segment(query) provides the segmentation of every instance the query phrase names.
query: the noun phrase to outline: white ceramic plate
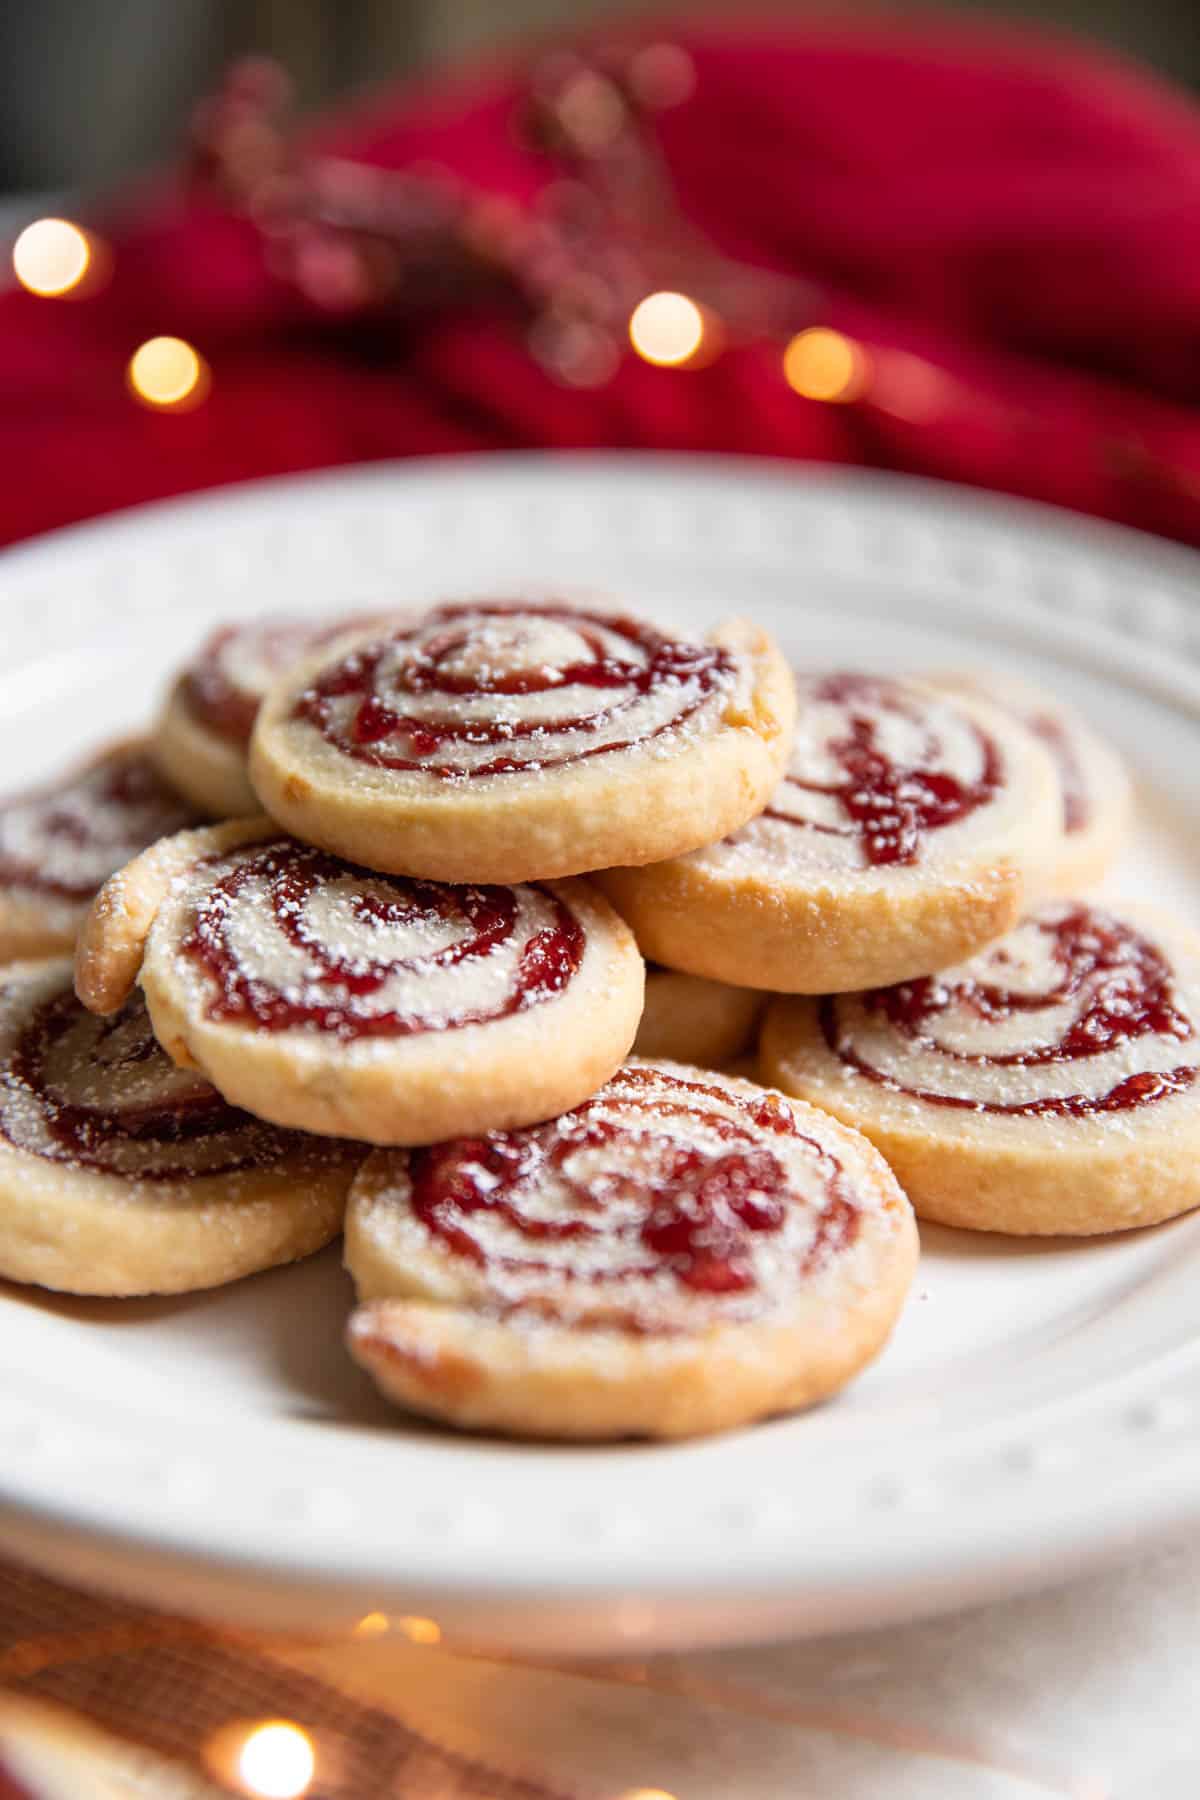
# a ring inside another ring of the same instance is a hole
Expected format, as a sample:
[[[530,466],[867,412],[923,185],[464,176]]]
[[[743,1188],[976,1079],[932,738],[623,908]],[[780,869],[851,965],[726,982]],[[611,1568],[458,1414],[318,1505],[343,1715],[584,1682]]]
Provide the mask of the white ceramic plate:
[[[369,1611],[434,1617],[447,1632],[525,1648],[626,1649],[838,1629],[963,1603],[1052,1578],[1200,1515],[1200,1215],[1153,1231],[1085,1244],[988,1240],[929,1228],[913,1297],[889,1351],[844,1397],[817,1412],[690,1445],[547,1448],[445,1435],[388,1413],[340,1349],[350,1290],[333,1250],[305,1265],[183,1300],[75,1302],[0,1286],[0,1531],[8,1546],[73,1578],[120,1587],[162,1604],[281,1626],[342,1627]],[[12,787],[147,715],[169,667],[216,620],[269,607],[356,608],[528,584],[619,588],[642,608],[699,626],[737,609],[770,626],[798,660],[853,659],[884,667],[977,663],[1029,674],[1080,703],[1130,757],[1141,778],[1140,828],[1112,889],[1153,895],[1200,920],[1200,557],[1035,506],[981,500],[946,486],[752,463],[561,456],[400,465],[256,486],[62,533],[8,555],[0,572],[6,644],[0,679],[0,769]]]

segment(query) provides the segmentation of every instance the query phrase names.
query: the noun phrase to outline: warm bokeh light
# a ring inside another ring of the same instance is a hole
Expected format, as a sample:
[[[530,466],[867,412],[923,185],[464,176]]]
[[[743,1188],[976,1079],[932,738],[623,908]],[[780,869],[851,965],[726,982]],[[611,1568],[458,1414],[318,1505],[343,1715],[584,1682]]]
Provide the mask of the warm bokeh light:
[[[804,398],[833,403],[853,402],[863,392],[868,372],[868,359],[862,347],[838,331],[822,327],[810,327],[793,337],[784,351],[783,365],[785,377],[791,387]]]
[[[648,362],[658,366],[679,366],[691,360],[700,349],[705,333],[704,313],[696,302],[684,294],[660,290],[645,297],[632,312],[629,325],[630,340],[636,352]]]
[[[371,1612],[360,1619],[354,1628],[354,1636],[361,1638],[372,1638],[387,1634],[391,1628],[388,1616],[380,1612]]]
[[[657,1788],[637,1788],[626,1792],[618,1796],[618,1800],[676,1800],[675,1796],[664,1790]]]
[[[920,357],[905,351],[890,350],[878,352],[871,393],[872,404],[908,422],[924,424],[938,417],[952,400],[956,384],[944,371]]]
[[[57,218],[43,218],[30,224],[18,236],[12,252],[13,269],[17,279],[29,292],[42,297],[58,297],[69,293],[77,287],[87,273],[92,259],[91,247],[86,233],[70,221]]]
[[[300,1727],[287,1721],[267,1721],[250,1730],[243,1742],[236,1763],[237,1776],[250,1794],[266,1800],[297,1800],[308,1792],[315,1773],[315,1756],[311,1738]]]
[[[414,1644],[425,1645],[437,1645],[441,1640],[441,1630],[437,1623],[431,1619],[413,1616],[403,1616],[395,1620],[395,1627]]]
[[[133,393],[147,405],[157,408],[177,408],[197,404],[209,385],[207,367],[194,348],[182,339],[162,335],[146,341],[133,353],[128,366],[128,380]]]

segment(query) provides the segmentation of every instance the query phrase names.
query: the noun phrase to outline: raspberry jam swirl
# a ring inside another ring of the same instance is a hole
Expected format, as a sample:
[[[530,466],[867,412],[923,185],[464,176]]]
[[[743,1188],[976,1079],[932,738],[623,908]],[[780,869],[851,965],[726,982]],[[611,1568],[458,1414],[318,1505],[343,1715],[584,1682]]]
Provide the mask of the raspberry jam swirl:
[[[368,628],[384,614],[355,614],[334,619],[276,616],[220,627],[208,639],[182,676],[181,691],[188,710],[211,731],[243,747],[248,745],[262,699],[275,680],[308,653],[346,631]]]
[[[69,901],[87,901],[113,872],[159,838],[196,823],[196,815],[163,780],[140,747],[118,747],[73,776],[0,803],[0,883]]]
[[[205,977],[207,1017],[277,1031],[306,1027],[345,1041],[442,1031],[498,1020],[553,999],[563,992],[582,964],[586,931],[567,904],[547,886],[457,886],[360,870],[294,840],[278,839],[198,865],[193,920],[183,950]]]
[[[1065,721],[1053,714],[1035,712],[1024,716],[1024,723],[1050,753],[1058,778],[1063,810],[1062,825],[1064,833],[1069,836],[1084,831],[1092,821],[1089,787],[1071,730]]]
[[[359,647],[324,670],[296,702],[293,717],[308,722],[347,757],[372,766],[454,780],[557,768],[661,739],[719,715],[739,676],[733,654],[715,645],[680,641],[640,621],[554,605],[520,606],[498,603],[440,607],[415,626]]]
[[[823,863],[847,869],[918,863],[929,835],[962,822],[993,799],[1005,779],[1004,761],[994,740],[950,699],[922,692],[901,682],[855,674],[838,673],[798,679],[799,721],[788,770],[764,814],[733,837],[734,844],[789,827],[788,854],[796,853],[798,833],[809,841],[808,852]]]
[[[155,1042],[141,996],[131,999],[117,1015],[102,1019],[84,1010],[71,989],[69,970],[38,981],[14,981],[0,989],[0,1133],[17,1150],[57,1162],[136,1180],[164,1181],[204,1175],[230,1175],[270,1164],[310,1141],[261,1122],[232,1107],[199,1075],[177,1068]]]
[[[862,994],[828,997],[819,1004],[825,1044],[847,1068],[890,1089],[939,1106],[1014,1117],[1077,1117],[1119,1113],[1158,1102],[1194,1083],[1200,1051],[1194,1024],[1166,953],[1145,933],[1105,910],[1074,902],[1045,906],[1028,917],[1014,931],[958,969]]]
[[[473,1265],[499,1303],[563,1307],[562,1283],[568,1283],[570,1310],[651,1330],[667,1328],[679,1309],[705,1302],[750,1312],[795,1293],[797,1281],[814,1275],[856,1242],[862,1203],[838,1155],[802,1127],[783,1096],[741,1091],[717,1078],[704,1082],[633,1061],[587,1102],[547,1124],[443,1144],[409,1153],[407,1202],[413,1216],[443,1248]]]

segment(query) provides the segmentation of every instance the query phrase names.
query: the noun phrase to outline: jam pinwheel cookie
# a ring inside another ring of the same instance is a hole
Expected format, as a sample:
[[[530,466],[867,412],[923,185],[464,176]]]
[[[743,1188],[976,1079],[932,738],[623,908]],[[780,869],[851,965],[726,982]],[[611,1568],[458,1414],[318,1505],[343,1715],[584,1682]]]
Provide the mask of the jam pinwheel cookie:
[[[1182,927],[1133,909],[1112,910],[1080,901],[1052,901],[1037,907],[1013,932],[957,969],[883,989],[820,999],[775,1001],[768,1014],[761,1053],[765,1077],[866,1133],[888,1159],[920,1216],[946,1224],[1022,1234],[1091,1234],[1158,1222],[1200,1204],[1200,938]]]
[[[867,1142],[826,1115],[746,1082],[669,1063],[634,1059],[592,1098],[547,1125],[370,1157],[359,1174],[348,1211],[345,1256],[361,1297],[347,1334],[350,1351],[390,1399],[463,1427],[554,1437],[682,1436],[713,1431],[812,1403],[843,1386],[879,1351],[897,1317],[913,1273],[918,1246],[911,1209],[892,1174]]]
[[[100,1012],[121,1003],[135,977],[141,981],[156,1034],[175,1060],[202,1070],[229,1100],[279,1124],[382,1144],[409,1144],[545,1118],[580,1101],[610,1076],[630,1049],[643,1005],[643,963],[627,928],[591,885],[579,880],[517,886],[456,886],[363,871],[288,837],[263,817],[191,833],[157,847],[115,877],[100,896],[81,940],[77,962],[80,995]]]
[[[524,881],[585,872],[616,862],[641,863],[691,849],[740,825],[764,804],[784,764],[795,710],[792,681],[778,651],[764,633],[736,620],[705,640],[683,640],[629,616],[565,604],[479,602],[437,608],[419,622],[314,655],[272,689],[260,713],[251,748],[251,778],[263,806],[295,835],[370,868],[449,881]]]
[[[721,1067],[745,1052],[753,1039],[764,1002],[761,993],[651,965],[646,970],[645,1005],[634,1046],[635,1055],[688,1063],[706,1068]]]
[[[1006,930],[1021,913],[1029,870],[1041,864],[1057,827],[1058,792],[1048,754],[1019,723],[980,702],[960,700],[910,682],[853,674],[824,674],[798,678],[798,724],[786,775],[761,815],[719,843],[647,868],[613,868],[596,878],[635,932],[646,957],[713,980],[783,992],[843,991],[922,974],[959,960]]]
[[[372,622],[369,616],[353,615],[337,619],[273,615],[216,629],[174,681],[156,725],[150,748],[163,775],[202,812],[216,818],[243,816],[259,810],[247,770],[249,744],[260,704],[272,682],[316,647]]]
[[[62,1291],[98,1295],[174,1293],[209,1287],[307,1255],[329,1243],[339,1231],[351,1178],[364,1153],[361,1148],[288,1133],[232,1108],[206,1081],[176,1066],[158,1046],[140,997],[103,1020],[85,1010],[72,991],[70,959],[15,964],[0,973],[0,1276]]]
[[[0,962],[71,951],[80,925],[98,888],[112,872],[155,840],[194,821],[196,815],[182,797],[159,774],[139,741],[113,744],[72,773],[24,793],[0,800]]]
[[[1059,788],[1060,828],[1047,865],[1040,875],[1039,886],[1047,893],[1072,894],[1101,879],[1114,859],[1128,827],[1132,806],[1131,782],[1119,755],[1071,708],[1033,686],[1015,678],[963,672],[936,676],[932,684],[949,691],[986,699],[1012,713],[1042,742],[1052,759]]]

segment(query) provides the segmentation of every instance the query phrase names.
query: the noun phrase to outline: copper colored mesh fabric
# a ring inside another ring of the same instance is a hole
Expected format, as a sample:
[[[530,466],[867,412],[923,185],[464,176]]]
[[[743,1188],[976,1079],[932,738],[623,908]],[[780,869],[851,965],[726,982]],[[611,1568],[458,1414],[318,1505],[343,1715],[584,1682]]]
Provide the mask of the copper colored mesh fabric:
[[[539,1784],[511,1777],[441,1748],[390,1715],[275,1661],[246,1634],[227,1633],[79,1592],[14,1566],[0,1563],[0,1684],[7,1697],[51,1702],[144,1749],[213,1779],[204,1754],[223,1730],[236,1722],[283,1718],[301,1723],[316,1745],[317,1774],[309,1794],[315,1800],[569,1800]]]

